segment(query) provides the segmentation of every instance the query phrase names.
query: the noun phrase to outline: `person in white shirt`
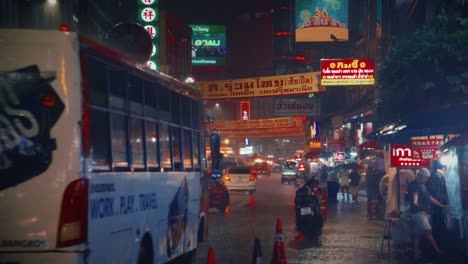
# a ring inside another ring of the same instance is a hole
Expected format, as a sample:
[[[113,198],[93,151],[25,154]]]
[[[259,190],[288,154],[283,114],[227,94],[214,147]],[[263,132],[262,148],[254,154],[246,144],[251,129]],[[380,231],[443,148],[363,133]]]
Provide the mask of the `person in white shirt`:
[[[350,191],[349,186],[350,185],[349,170],[342,170],[337,173],[340,185],[340,187],[343,199],[344,200],[346,196],[346,200],[349,200]]]

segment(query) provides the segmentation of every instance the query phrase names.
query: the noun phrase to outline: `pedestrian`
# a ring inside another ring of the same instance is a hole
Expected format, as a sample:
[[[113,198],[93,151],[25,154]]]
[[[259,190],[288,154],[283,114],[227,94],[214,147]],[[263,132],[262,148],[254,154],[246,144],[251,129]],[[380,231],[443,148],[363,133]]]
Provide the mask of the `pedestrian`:
[[[367,217],[370,219],[376,218],[379,210],[378,197],[378,189],[379,181],[380,179],[376,169],[372,166],[368,166],[366,170],[366,177],[365,177],[367,200],[368,207],[367,208]]]
[[[359,188],[361,178],[357,168],[353,168],[349,176],[350,178],[350,191],[352,196],[352,200],[355,202],[357,202],[357,200]]]
[[[350,184],[349,171],[348,169],[344,169],[337,172],[340,185],[340,189],[342,194],[342,199],[345,200],[349,200],[350,190],[349,188]]]
[[[429,193],[437,200],[443,204],[448,204],[448,195],[447,193],[445,176],[446,172],[446,166],[442,164],[439,160],[434,160],[430,178],[426,184]],[[434,237],[436,241],[439,245],[447,245],[448,240],[448,232],[447,228],[445,224],[446,210],[432,204],[431,209],[431,221],[433,232]]]
[[[384,213],[384,217],[386,213],[387,212],[386,207],[387,199],[388,195],[389,183],[389,176],[390,175],[386,174],[381,179],[379,183],[379,193],[382,210]]]
[[[438,201],[430,195],[425,185],[430,177],[430,173],[428,169],[424,168],[421,168],[416,175],[416,179],[410,182],[408,186],[408,190],[411,219],[413,226],[413,245],[414,254],[413,256],[415,261],[419,261],[421,256],[421,251],[420,247],[422,235],[427,239],[434,250],[440,255],[446,254],[440,248],[434,239],[430,222],[431,203],[441,208],[445,208],[446,206]]]

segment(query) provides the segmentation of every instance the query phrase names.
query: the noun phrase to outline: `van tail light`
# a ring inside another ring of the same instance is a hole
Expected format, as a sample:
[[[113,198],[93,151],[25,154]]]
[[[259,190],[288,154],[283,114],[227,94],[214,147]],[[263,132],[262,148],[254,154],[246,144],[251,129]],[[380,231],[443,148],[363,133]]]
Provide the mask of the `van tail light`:
[[[87,215],[88,209],[88,179],[80,179],[74,181],[67,186],[63,195],[62,199],[57,236],[57,248],[70,246],[82,243],[87,240],[87,231],[88,219]]]
[[[256,178],[255,175],[251,174],[249,178],[250,181],[255,181]]]
[[[231,181],[231,178],[227,175],[225,175],[224,178],[225,181]]]

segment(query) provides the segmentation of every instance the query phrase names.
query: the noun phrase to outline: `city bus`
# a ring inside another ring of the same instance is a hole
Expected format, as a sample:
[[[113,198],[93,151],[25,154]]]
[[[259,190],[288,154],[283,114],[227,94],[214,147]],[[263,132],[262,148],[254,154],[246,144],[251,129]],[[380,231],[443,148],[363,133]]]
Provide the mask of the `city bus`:
[[[191,263],[195,258],[196,246],[206,238],[207,226],[203,186],[206,169],[205,136],[200,92],[188,84],[134,62],[123,55],[75,32],[55,30],[0,29],[0,263],[159,263],[174,262]]]

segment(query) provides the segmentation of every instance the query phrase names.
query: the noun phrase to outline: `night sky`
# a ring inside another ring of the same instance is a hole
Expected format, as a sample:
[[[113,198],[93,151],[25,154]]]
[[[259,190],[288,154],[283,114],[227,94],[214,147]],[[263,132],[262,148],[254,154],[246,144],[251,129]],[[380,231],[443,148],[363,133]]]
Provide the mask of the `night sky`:
[[[205,23],[209,23],[226,24],[234,18],[243,13],[253,11],[270,9],[269,7],[271,0],[195,0],[160,0],[161,9],[169,11],[184,21],[189,24],[196,23],[196,24]]]

